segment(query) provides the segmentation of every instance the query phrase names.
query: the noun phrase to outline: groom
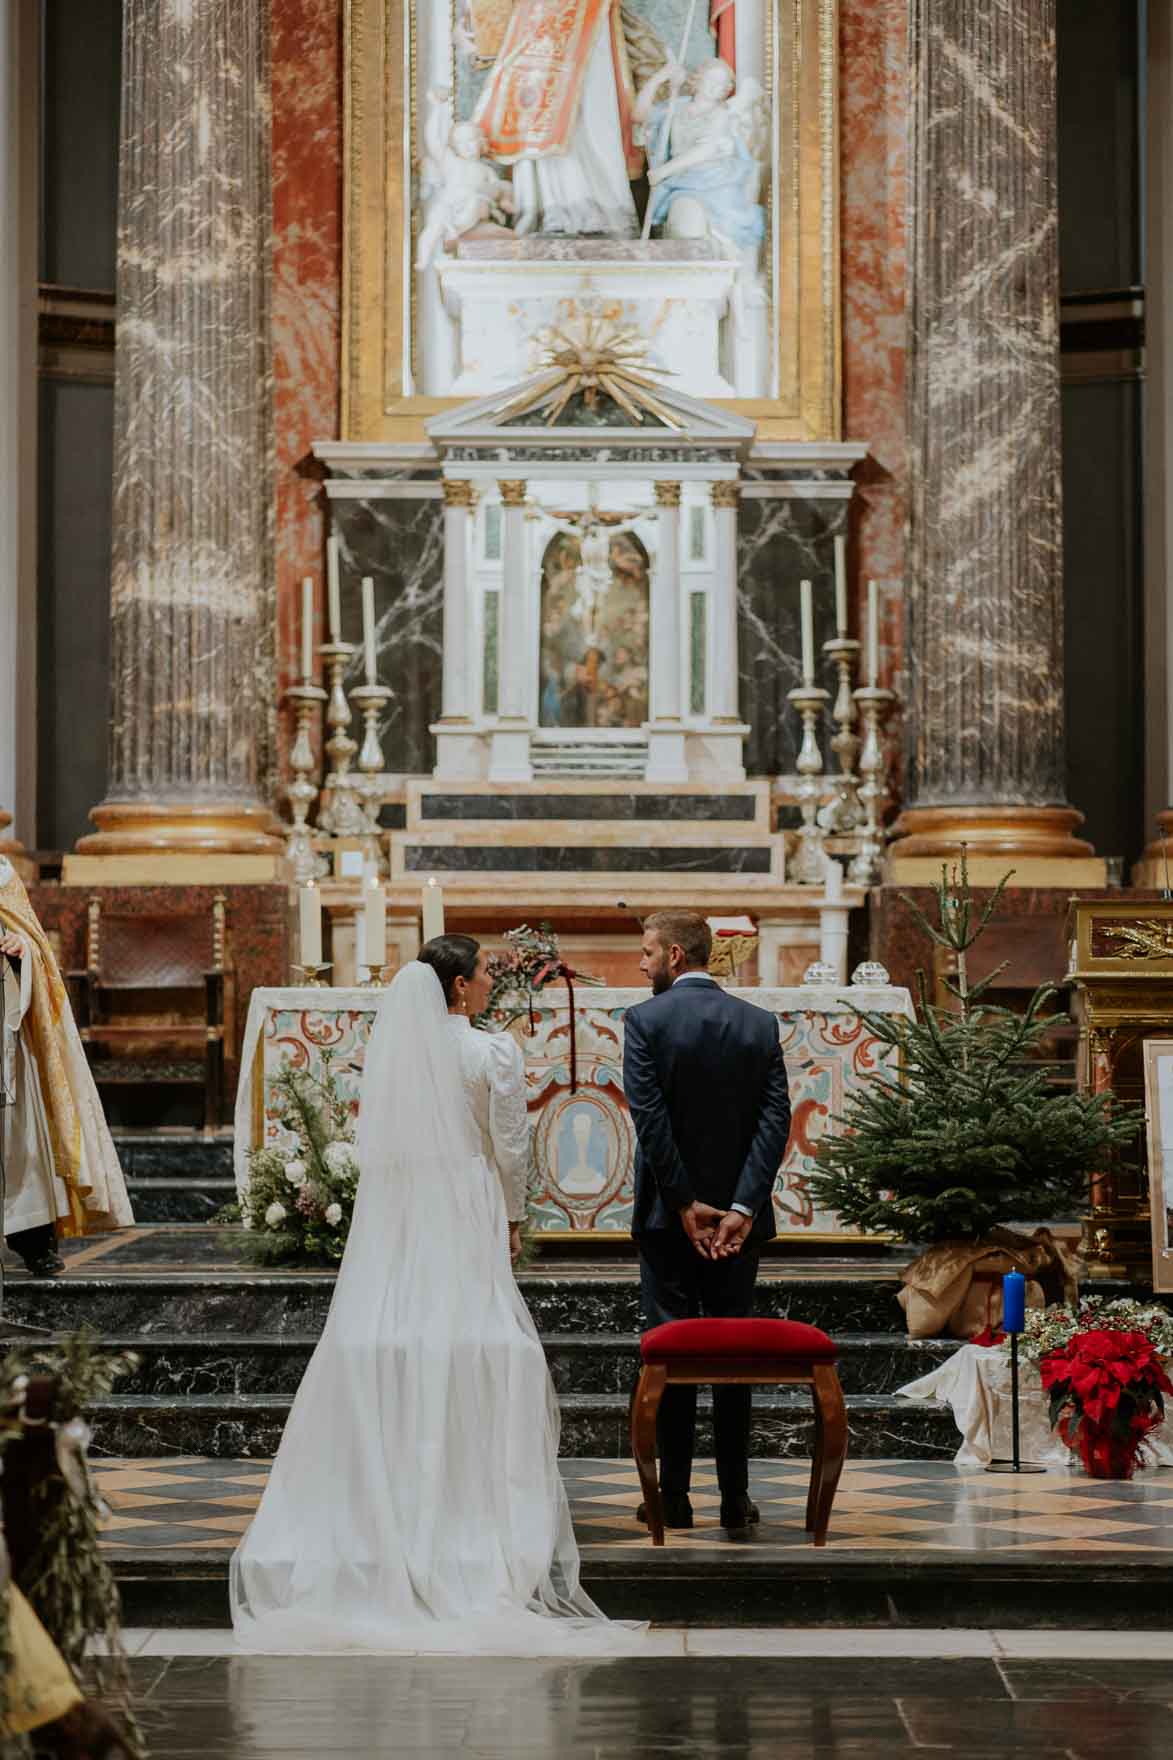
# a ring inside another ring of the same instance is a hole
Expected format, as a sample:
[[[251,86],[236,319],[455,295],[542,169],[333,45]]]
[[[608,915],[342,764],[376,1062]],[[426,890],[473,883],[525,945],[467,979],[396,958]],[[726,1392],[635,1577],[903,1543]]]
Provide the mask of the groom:
[[[712,936],[702,917],[668,909],[645,919],[641,963],[654,995],[625,1014],[624,1090],[637,1135],[633,1232],[641,1258],[641,1302],[645,1328],[699,1315],[737,1318],[750,1315],[761,1244],[775,1235],[771,1195],[790,1132],[790,1103],[776,1017],[728,994],[707,973]],[[723,1528],[742,1535],[760,1518],[748,1495],[748,1457],[751,1399],[750,1388],[734,1385],[713,1388],[715,1447]],[[671,1385],[664,1390],[658,1421],[660,1480],[667,1526],[691,1529],[693,1517],[689,1494],[695,1430],[696,1388]]]

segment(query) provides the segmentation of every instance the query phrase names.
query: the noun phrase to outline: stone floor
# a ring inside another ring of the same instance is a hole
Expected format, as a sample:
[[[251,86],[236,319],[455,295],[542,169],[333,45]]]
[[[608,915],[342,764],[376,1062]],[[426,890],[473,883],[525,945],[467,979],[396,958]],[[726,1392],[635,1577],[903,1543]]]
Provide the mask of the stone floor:
[[[217,1633],[128,1633],[139,1715],[155,1760],[293,1760],[293,1756],[396,1756],[396,1760],[515,1760],[518,1756],[590,1760],[880,1760],[924,1751],[963,1760],[994,1760],[1027,1751],[1038,1760],[1165,1760],[1173,1712],[1173,1644],[1164,1634],[932,1633],[873,1635],[832,1631],[653,1633],[645,1657],[608,1662],[411,1658],[236,1658]]]

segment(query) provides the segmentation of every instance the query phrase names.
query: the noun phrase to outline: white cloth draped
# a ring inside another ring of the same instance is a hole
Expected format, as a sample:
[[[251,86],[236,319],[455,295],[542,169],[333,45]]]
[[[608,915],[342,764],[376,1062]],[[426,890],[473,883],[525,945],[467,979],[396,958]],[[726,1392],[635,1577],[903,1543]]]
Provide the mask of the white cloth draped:
[[[3,1230],[6,1236],[47,1224],[70,1213],[65,1185],[56,1174],[52,1144],[37,1065],[20,1030],[32,1000],[33,962],[25,957],[16,968],[8,959],[0,961],[0,987],[3,1003],[0,1019],[0,1161],[4,1174]]]
[[[640,1644],[634,1629],[608,1622],[579,1587],[579,1558],[557,1459],[559,1416],[540,1341],[511,1272],[500,1177],[487,1158],[477,1112],[467,1099],[462,1033],[453,1030],[434,971],[414,961],[394,979],[366,1048],[357,1151],[361,1175],[353,1222],[326,1326],[297,1395],[259,1511],[231,1563],[231,1600],[239,1646],[269,1652],[357,1650],[541,1655],[614,1654]]]

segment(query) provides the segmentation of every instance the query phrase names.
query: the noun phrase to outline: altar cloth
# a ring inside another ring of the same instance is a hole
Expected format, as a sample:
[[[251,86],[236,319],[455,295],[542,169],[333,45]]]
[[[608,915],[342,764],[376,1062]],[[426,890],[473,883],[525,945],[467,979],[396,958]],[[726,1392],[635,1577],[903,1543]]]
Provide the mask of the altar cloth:
[[[532,1034],[524,1017],[511,1027],[525,1054],[532,1150],[530,1197],[532,1225],[541,1236],[622,1236],[630,1230],[635,1137],[622,1089],[623,1017],[628,1008],[648,998],[647,989],[611,988],[576,992],[576,1091],[571,1093],[569,1005],[561,985],[544,992],[535,1007]],[[799,1239],[836,1241],[861,1238],[816,1204],[806,1182],[818,1142],[856,1087],[871,1078],[892,1052],[866,1026],[855,1010],[912,1016],[909,991],[895,986],[804,986],[800,987],[730,989],[734,994],[776,1015],[790,1082],[792,1111],[790,1142],[775,1186],[774,1203],[778,1234]],[[363,988],[285,988],[254,990],[245,1031],[235,1118],[235,1170],[238,1193],[248,1188],[248,1151],[263,1145],[292,1150],[293,1140],[281,1122],[274,1084],[283,1062],[321,1076],[328,1066],[356,1113],[365,1045],[382,992]]]

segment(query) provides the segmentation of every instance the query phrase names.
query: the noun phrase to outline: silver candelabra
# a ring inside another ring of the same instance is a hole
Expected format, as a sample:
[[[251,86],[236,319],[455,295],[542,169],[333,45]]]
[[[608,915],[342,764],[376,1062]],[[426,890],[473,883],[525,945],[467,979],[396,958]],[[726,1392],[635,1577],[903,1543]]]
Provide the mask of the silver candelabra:
[[[328,862],[314,847],[308,816],[319,791],[312,778],[315,765],[310,731],[318,704],[327,701],[327,693],[309,678],[289,688],[288,697],[296,706],[296,732],[289,759],[294,778],[286,790],[291,806],[292,823],[287,833],[287,852],[297,883],[302,885],[309,879],[323,877],[328,871]]]
[[[858,713],[852,686],[861,646],[856,640],[841,636],[823,644],[823,653],[837,665],[838,687],[832,714],[837,730],[829,743],[839,762],[839,772],[832,780],[835,795],[819,811],[818,822],[827,833],[841,836],[854,832],[864,823],[866,815],[860,799],[855,763],[861,743],[855,731]]]
[[[829,693],[809,681],[788,691],[788,699],[800,713],[803,725],[803,736],[796,764],[800,779],[797,794],[803,821],[798,833],[798,845],[793,859],[788,868],[789,877],[800,884],[823,886],[825,882],[825,854],[826,830],[818,823],[820,787],[819,779],[823,771],[823,760],[817,736],[818,719],[829,699]]]
[[[387,864],[382,850],[378,816],[380,808],[381,778],[384,768],[384,756],[378,734],[378,721],[380,710],[393,694],[389,687],[370,683],[352,688],[351,698],[358,706],[364,721],[364,735],[358,759],[366,824],[363,835],[369,840],[370,853],[381,871],[386,871]]]
[[[330,687],[325,719],[332,732],[325,748],[331,767],[323,786],[324,803],[319,815],[319,826],[334,837],[355,838],[368,836],[370,828],[365,802],[367,779],[354,773],[350,767],[359,747],[347,732],[352,718],[343,683],[346,666],[355,649],[352,643],[336,641],[323,645],[319,650],[327,665]]]
[[[882,823],[882,807],[887,795],[885,755],[880,737],[881,726],[895,699],[894,691],[873,686],[865,686],[855,689],[854,698],[859,707],[864,729],[863,743],[859,764],[862,781],[858,792],[866,815],[859,849],[849,866],[848,877],[854,884],[871,885],[879,880],[885,839]]]

